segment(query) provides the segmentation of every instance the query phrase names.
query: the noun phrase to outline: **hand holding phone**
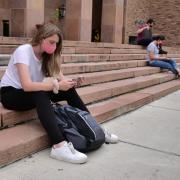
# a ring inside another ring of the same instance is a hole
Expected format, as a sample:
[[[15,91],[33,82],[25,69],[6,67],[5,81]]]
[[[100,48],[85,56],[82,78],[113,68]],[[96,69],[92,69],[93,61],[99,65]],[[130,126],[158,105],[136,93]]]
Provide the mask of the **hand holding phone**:
[[[75,83],[75,87],[77,87],[81,86],[82,82],[83,84],[84,78],[85,77],[76,77],[78,78],[74,78],[71,80]]]

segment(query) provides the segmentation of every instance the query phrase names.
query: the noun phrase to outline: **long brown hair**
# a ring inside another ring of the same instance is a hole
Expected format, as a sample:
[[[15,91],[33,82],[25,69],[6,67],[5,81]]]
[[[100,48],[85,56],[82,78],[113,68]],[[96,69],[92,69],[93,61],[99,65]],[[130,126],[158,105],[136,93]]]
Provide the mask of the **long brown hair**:
[[[34,35],[31,41],[32,46],[36,46],[40,44],[41,43],[43,39],[47,38],[55,34],[57,34],[59,38],[59,42],[57,43],[55,52],[52,54],[48,54],[45,52],[43,52],[42,57],[42,71],[45,76],[46,77],[50,76],[51,77],[59,75],[60,69],[60,58],[62,47],[62,35],[60,30],[55,24],[49,23],[45,23],[47,24],[38,25],[36,26],[37,30]]]

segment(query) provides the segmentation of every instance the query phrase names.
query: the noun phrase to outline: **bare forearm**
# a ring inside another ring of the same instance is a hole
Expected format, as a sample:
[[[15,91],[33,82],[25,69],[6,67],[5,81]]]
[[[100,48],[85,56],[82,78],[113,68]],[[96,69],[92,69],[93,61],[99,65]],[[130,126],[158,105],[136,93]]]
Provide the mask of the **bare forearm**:
[[[29,83],[25,83],[27,84],[23,85],[23,90],[27,92],[34,91],[52,91],[53,89],[53,84],[50,82],[31,82]]]
[[[147,30],[147,27],[143,27],[143,28],[137,30],[137,34],[138,34],[142,33],[146,28]]]
[[[143,32],[144,28],[137,30],[137,34],[139,34]]]

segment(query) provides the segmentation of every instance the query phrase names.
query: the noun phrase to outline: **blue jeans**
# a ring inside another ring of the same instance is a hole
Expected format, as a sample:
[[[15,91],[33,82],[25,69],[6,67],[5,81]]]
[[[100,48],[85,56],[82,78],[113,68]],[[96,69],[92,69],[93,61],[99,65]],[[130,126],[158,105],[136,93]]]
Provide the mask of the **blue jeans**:
[[[175,69],[177,69],[177,65],[175,60],[174,60],[168,59],[170,60],[154,60],[149,62],[149,66],[156,67],[158,67],[170,70],[171,71],[176,75],[178,75],[178,71]]]

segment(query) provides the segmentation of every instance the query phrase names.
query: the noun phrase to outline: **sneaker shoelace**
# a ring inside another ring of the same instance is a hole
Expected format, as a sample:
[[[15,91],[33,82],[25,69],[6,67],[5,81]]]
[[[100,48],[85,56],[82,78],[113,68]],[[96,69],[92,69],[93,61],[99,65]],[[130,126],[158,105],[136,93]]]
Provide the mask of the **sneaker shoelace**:
[[[76,152],[72,143],[70,141],[67,145],[70,150],[72,153],[73,154],[77,153]]]

